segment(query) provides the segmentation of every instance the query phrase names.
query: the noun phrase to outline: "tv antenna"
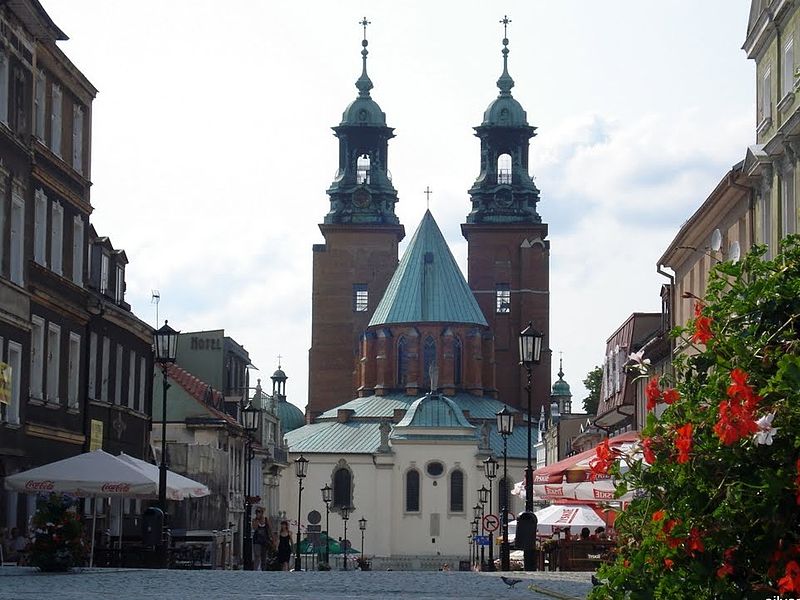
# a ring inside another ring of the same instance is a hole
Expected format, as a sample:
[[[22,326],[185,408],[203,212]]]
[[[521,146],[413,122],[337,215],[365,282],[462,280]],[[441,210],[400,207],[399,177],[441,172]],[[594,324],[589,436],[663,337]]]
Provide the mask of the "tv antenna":
[[[159,322],[158,317],[158,305],[160,301],[160,294],[159,290],[152,289],[151,292],[151,304],[155,304],[155,322],[157,327]]]

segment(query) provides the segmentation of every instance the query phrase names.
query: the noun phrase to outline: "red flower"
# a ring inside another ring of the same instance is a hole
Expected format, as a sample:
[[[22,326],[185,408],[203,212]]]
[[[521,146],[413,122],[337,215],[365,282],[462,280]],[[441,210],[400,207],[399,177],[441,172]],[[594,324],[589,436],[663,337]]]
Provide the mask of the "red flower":
[[[657,521],[663,520],[665,518],[666,514],[664,510],[658,510],[653,513],[652,517],[652,521],[656,522]]]
[[[717,577],[721,579],[729,575],[734,575],[735,570],[732,564],[736,548],[729,548],[724,551],[723,556],[723,564],[717,571]]]
[[[611,449],[607,438],[595,448],[596,456],[589,462],[590,470],[590,480],[594,481],[598,475],[607,475],[616,458]]]
[[[755,412],[758,404],[762,399],[747,382],[749,375],[738,367],[731,372],[732,383],[727,390],[728,400],[722,400],[719,405],[719,418],[713,429],[724,445],[732,445],[743,437],[748,437],[758,431],[758,426],[755,421]]]
[[[661,397],[661,391],[659,387],[659,380],[658,376],[653,376],[648,382],[646,386],[645,391],[647,401],[646,406],[646,410],[653,410]]]
[[[664,566],[669,570],[672,570],[674,565],[674,561],[668,558],[665,558],[663,562],[664,562]]]
[[[786,564],[784,577],[778,581],[779,591],[782,595],[788,592],[796,592],[800,591],[800,566],[796,561],[792,560]]]
[[[694,342],[705,344],[713,337],[710,327],[712,322],[711,318],[702,315],[703,304],[700,302],[696,302],[694,309],[695,320],[694,327],[694,332],[692,338]]]
[[[642,442],[643,455],[646,462],[651,465],[655,463],[656,458],[651,446],[652,442],[651,438],[643,437]]]
[[[687,547],[687,551],[694,557],[695,552],[704,552],[705,550],[704,544],[700,536],[700,531],[696,528],[692,528],[690,531]]]
[[[680,393],[676,389],[670,388],[662,392],[662,399],[666,404],[671,405],[680,398]]]
[[[678,453],[677,462],[681,464],[688,462],[690,458],[689,454],[692,448],[693,441],[692,438],[692,433],[693,427],[691,423],[687,423],[682,427],[677,430],[677,437],[675,443]]]

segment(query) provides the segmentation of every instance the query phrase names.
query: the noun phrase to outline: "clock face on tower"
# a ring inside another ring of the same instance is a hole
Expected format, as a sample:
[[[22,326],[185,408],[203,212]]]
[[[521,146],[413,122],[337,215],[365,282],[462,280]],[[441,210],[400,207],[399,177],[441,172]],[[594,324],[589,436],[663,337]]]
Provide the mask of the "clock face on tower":
[[[500,189],[495,195],[495,199],[498,206],[506,208],[512,205],[513,199],[511,190],[507,189]]]
[[[368,190],[364,188],[358,188],[353,194],[353,203],[356,207],[360,208],[364,208],[369,205],[371,200],[371,196]]]

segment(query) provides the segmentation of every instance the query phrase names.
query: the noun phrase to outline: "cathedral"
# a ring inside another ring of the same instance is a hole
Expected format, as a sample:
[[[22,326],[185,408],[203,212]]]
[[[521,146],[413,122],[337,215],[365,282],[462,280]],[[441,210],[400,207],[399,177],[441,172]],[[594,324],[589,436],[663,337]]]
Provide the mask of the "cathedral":
[[[286,433],[290,463],[302,455],[309,461],[299,522],[305,527],[309,511],[326,512],[318,489],[331,487],[330,537],[343,537],[342,508],[354,519],[368,519],[365,542],[368,555],[399,561],[439,560],[467,555],[467,542],[481,486],[492,490],[489,513],[506,504],[515,515],[523,506],[509,491],[523,476],[527,454],[527,378],[518,358],[518,334],[530,323],[544,334],[541,364],[534,365],[531,414],[538,415],[550,400],[549,299],[549,232],[537,210],[539,193],[529,172],[529,141],[536,133],[520,103],[511,95],[514,82],[508,71],[509,39],[502,39],[502,73],[496,84],[500,91],[487,108],[475,133],[480,142],[480,173],[470,189],[461,230],[468,244],[468,277],[459,268],[430,209],[424,214],[400,260],[398,247],[406,232],[394,210],[399,198],[390,176],[388,148],[394,132],[371,93],[373,86],[367,71],[368,46],[365,19],[361,76],[356,80],[357,98],[347,106],[334,133],[339,143],[338,170],[328,190],[330,208],[319,227],[325,242],[313,245],[312,337],[309,358],[309,394],[305,425]],[[290,519],[297,519],[297,479],[281,484],[281,504]],[[506,406],[515,413],[515,431],[504,440],[496,431],[496,414]],[[501,465],[494,479],[485,478],[484,461],[493,456]],[[508,460],[508,478],[503,478],[503,445]],[[533,423],[535,443],[539,428]]]

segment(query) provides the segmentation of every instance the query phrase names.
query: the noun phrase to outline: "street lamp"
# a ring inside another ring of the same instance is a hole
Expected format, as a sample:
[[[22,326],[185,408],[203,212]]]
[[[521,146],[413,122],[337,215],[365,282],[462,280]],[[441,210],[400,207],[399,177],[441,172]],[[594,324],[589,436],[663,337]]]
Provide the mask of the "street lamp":
[[[302,456],[295,460],[295,473],[298,480],[299,491],[298,494],[298,508],[297,529],[295,551],[295,571],[301,571],[300,545],[301,541],[301,530],[300,530],[302,494],[303,488],[303,479],[306,475],[309,461]]]
[[[527,462],[525,474],[525,513],[533,513],[533,495],[532,438],[531,426],[532,414],[531,406],[532,384],[532,367],[540,363],[543,338],[543,334],[534,328],[530,321],[528,325],[519,335],[519,352],[520,364],[524,366],[527,372],[527,381],[526,385],[527,397]],[[525,543],[524,550],[524,570],[529,571],[535,569],[534,552],[530,543]]]
[[[476,523],[481,523],[481,530],[484,534],[483,523],[484,510],[483,501],[481,501],[473,507],[474,519]],[[480,554],[480,570],[483,570],[485,559],[484,549],[484,545],[481,543]],[[477,548],[476,550],[476,559],[477,557]]]
[[[471,536],[471,558],[471,563],[474,567],[477,562],[477,542],[476,538],[478,534],[478,523],[476,518],[471,523],[471,530],[470,528]]]
[[[329,557],[329,547],[330,543],[329,526],[329,510],[332,499],[332,488],[327,483],[321,490],[323,502],[326,504],[326,529],[325,534],[326,538],[325,557],[326,565],[330,566]]]
[[[496,414],[498,432],[503,438],[503,491],[502,496],[503,506],[501,510],[501,521],[503,529],[503,540],[501,548],[501,570],[506,571],[510,571],[510,561],[508,537],[508,500],[507,463],[507,438],[513,431],[513,414],[508,408],[508,406],[504,406],[504,408]]]
[[[341,544],[340,545],[343,550],[344,554],[344,563],[343,570],[347,572],[347,553],[348,549],[347,536],[347,523],[349,516],[350,508],[346,506],[342,506],[340,511],[343,522],[344,532],[344,536]]]
[[[495,458],[491,456],[484,460],[484,473],[489,482],[489,489],[488,500],[489,508],[488,512],[491,514],[492,510],[492,498],[493,494],[492,489],[493,486],[492,481],[496,476],[498,464]],[[494,542],[493,538],[494,536],[493,532],[489,532],[489,571],[495,571],[493,551]]]
[[[244,537],[243,542],[244,564],[245,570],[253,570],[252,545],[252,515],[251,486],[252,468],[254,433],[258,430],[261,411],[252,405],[252,402],[248,400],[247,404],[240,409],[240,423],[245,433],[245,457],[246,461],[245,494],[245,520],[243,529]]]
[[[158,502],[162,515],[161,561],[163,568],[167,567],[167,549],[163,530],[166,523],[166,489],[167,473],[166,454],[167,392],[169,387],[168,378],[168,368],[176,359],[178,337],[180,332],[170,328],[166,319],[164,326],[154,332],[154,360],[161,365],[163,390],[162,403],[161,459],[159,470]]]
[[[367,521],[363,516],[359,521],[359,528],[361,532],[361,561],[362,569],[364,569],[364,539]]]

